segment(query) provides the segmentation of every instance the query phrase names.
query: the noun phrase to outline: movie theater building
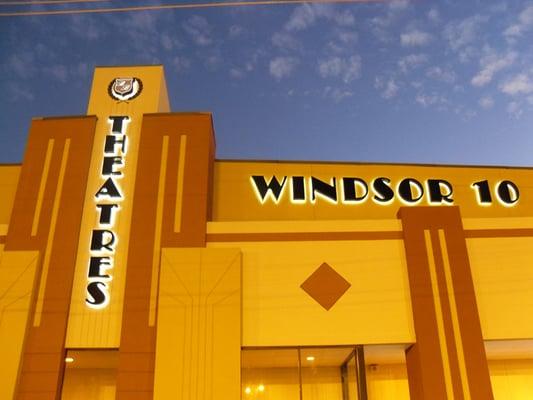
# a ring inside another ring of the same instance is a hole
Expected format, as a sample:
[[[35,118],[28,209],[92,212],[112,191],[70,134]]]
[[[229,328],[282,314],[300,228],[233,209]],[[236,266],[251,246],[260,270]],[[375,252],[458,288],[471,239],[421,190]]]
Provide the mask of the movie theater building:
[[[527,400],[533,398],[533,168],[512,168],[307,162],[216,160],[214,122],[209,112],[171,112],[162,66],[96,68],[86,116],[33,118],[22,164],[0,165],[0,399],[320,400],[411,399]]]

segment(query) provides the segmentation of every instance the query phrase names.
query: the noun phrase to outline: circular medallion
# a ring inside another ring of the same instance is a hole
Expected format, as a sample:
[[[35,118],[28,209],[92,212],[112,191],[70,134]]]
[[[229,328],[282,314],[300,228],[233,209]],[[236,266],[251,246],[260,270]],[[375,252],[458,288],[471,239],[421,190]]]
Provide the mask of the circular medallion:
[[[108,94],[114,99],[120,101],[126,101],[131,100],[137,97],[141,93],[143,86],[141,80],[133,77],[134,78],[116,78],[112,80],[108,87]]]

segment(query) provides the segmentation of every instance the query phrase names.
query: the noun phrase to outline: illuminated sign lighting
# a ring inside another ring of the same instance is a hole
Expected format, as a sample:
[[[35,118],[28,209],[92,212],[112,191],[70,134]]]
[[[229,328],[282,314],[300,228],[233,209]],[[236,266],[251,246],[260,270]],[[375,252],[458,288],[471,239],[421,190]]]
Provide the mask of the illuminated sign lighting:
[[[98,218],[97,226],[92,230],[90,244],[90,256],[87,275],[87,296],[85,301],[88,307],[96,309],[105,308],[109,303],[109,284],[113,278],[110,272],[114,267],[114,257],[118,243],[118,238],[114,230],[117,216],[120,210],[120,203],[123,197],[119,181],[123,176],[122,168],[124,168],[127,150],[127,138],[126,133],[130,118],[126,116],[111,116],[108,121],[110,125],[110,131],[105,138],[102,163],[100,175],[103,181],[100,187],[96,192],[94,197]]]
[[[420,204],[425,198],[428,205],[454,205],[453,185],[445,179],[427,179],[422,182],[414,178],[408,177],[401,179],[394,185],[389,177],[378,177],[367,183],[364,179],[357,177],[332,177],[327,181],[315,177],[293,176],[284,176],[280,179],[274,175],[267,179],[264,175],[251,175],[250,180],[259,203],[264,204],[270,201],[278,206],[284,195],[285,191],[291,192],[289,201],[293,204],[316,204],[319,200],[334,204],[356,205],[365,203],[369,199],[379,205],[391,205],[396,198],[404,205],[412,206]],[[514,207],[519,201],[519,189],[512,181],[504,180],[495,184],[494,190],[495,196],[500,204],[506,207]],[[476,192],[478,205],[489,206],[493,203],[489,184],[486,180],[473,183],[470,187]]]
[[[489,181],[483,180],[472,184],[471,187],[475,190],[478,204],[482,206],[490,206],[493,201],[492,199],[494,194],[500,204],[506,207],[513,207],[519,201],[519,190],[515,183],[508,180],[499,181],[494,186],[494,191],[491,193]]]

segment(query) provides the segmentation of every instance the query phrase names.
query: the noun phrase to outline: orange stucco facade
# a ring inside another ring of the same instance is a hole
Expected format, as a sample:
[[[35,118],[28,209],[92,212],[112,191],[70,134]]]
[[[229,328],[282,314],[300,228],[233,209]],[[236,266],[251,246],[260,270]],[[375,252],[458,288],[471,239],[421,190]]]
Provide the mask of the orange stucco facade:
[[[211,113],[171,113],[162,66],[142,67],[104,67],[96,69],[86,116],[33,119],[24,160],[20,165],[0,165],[0,346],[1,353],[0,394],[1,399],[305,399],[525,399],[533,397],[533,222],[533,168],[516,168],[269,161],[227,161],[215,159],[215,126]],[[307,368],[304,362],[315,360],[314,349],[333,355],[341,345],[365,350],[368,365],[358,366],[355,391],[345,382],[352,372],[326,363]],[[275,354],[297,348],[297,368]],[[247,350],[271,354],[269,359],[244,355]],[[295,370],[294,381],[286,378]]]

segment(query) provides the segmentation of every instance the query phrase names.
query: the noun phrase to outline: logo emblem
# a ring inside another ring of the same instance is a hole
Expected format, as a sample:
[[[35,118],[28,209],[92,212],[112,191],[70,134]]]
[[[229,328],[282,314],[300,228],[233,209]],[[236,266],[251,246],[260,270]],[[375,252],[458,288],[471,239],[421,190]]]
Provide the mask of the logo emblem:
[[[143,87],[140,79],[136,78],[115,78],[110,84],[108,88],[108,92],[111,97],[116,100],[121,101],[126,101],[131,100],[137,97],[141,92]]]

